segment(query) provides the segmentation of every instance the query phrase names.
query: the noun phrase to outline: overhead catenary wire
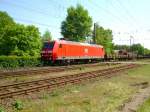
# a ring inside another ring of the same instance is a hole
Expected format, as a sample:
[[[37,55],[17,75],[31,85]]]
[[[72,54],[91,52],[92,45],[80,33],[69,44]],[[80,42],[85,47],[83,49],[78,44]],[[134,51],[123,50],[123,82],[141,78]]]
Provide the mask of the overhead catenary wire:
[[[31,7],[27,7],[22,4],[12,2],[14,3],[11,2],[5,1],[4,1],[5,2],[9,5],[13,7],[18,7],[25,10],[30,12],[31,13],[32,12],[42,15],[46,17],[47,16],[51,16],[51,17],[55,19],[60,19],[60,16],[52,15],[53,16],[49,15],[51,14],[45,11],[42,11],[44,10],[39,8],[37,9]],[[39,11],[39,9],[40,9],[40,10]]]
[[[140,26],[138,21],[137,23],[137,21],[131,13],[132,12],[129,12],[127,8],[123,3],[123,2],[119,0],[114,0],[121,6],[119,7],[123,7],[121,8],[125,10],[123,11],[125,11],[127,16],[131,19],[135,26],[140,27],[141,27],[141,24]]]
[[[115,9],[118,14],[118,10],[122,9],[123,8],[116,4],[116,1],[116,0],[115,1],[115,2],[112,2],[112,0],[109,1],[110,5],[114,8],[112,9]],[[136,25],[132,23],[134,22],[130,20],[132,19],[128,16],[128,13],[124,12],[127,14],[124,14],[122,13],[123,16],[120,17],[123,18],[129,23],[131,23],[129,25],[133,24],[131,25],[134,26]]]
[[[90,1],[90,5],[92,6],[94,6],[90,9],[95,11],[92,11],[97,13],[100,10],[101,10],[107,15],[108,15],[115,20],[122,24],[127,24],[124,22],[128,22],[129,19],[124,19],[126,18],[130,18],[131,21],[138,26],[140,26],[137,22],[137,21],[134,17],[131,12],[129,12],[128,7],[127,8],[125,3],[125,6],[123,2],[119,0],[115,1],[116,3],[115,5],[114,3],[114,8],[117,4],[120,7],[119,10],[122,6],[122,11],[123,9],[125,13],[128,13],[128,14],[125,15],[125,18],[123,18],[116,14],[112,11],[99,4],[98,5],[95,1],[91,1],[89,0]],[[62,5],[61,2],[60,2],[56,0],[49,0],[52,1],[51,5],[56,5],[53,7],[57,7],[58,13],[58,15],[49,16],[51,15],[51,13],[48,13],[46,9],[45,11],[44,8],[40,8],[36,9],[35,7],[33,8],[34,7],[29,7],[25,6],[22,2],[17,2],[16,4],[14,0],[14,2],[2,1],[4,2],[8,2],[9,5],[13,7],[19,7],[20,9],[24,9],[25,11],[29,11],[31,13],[36,13],[42,15],[44,16],[42,17],[45,17],[50,16],[50,17],[54,19],[59,19],[60,21],[60,17],[62,20],[61,16],[62,17],[61,15],[65,15],[64,13],[60,13],[63,11],[61,10],[66,11],[67,8],[66,5]],[[23,19],[19,17],[17,19],[15,18],[18,22],[19,21],[27,23],[34,23],[34,24],[46,27],[49,27],[57,30],[61,30],[59,29],[61,28],[56,25],[51,25],[54,23],[42,23],[40,20],[40,22],[32,20],[29,20],[32,18],[25,18]],[[134,35],[135,33],[138,34],[135,32],[130,32],[128,36],[130,35]],[[82,0],[78,0],[80,1],[81,4],[82,2]],[[47,4],[46,7],[48,6],[50,4]],[[121,4],[119,3],[120,1],[121,3]],[[88,1],[86,2],[89,3]],[[99,10],[97,10],[98,8]]]
[[[110,14],[108,15],[112,17],[121,23],[121,24],[125,24],[127,23],[123,20],[121,19],[123,18],[121,18],[110,11],[106,9],[100,5],[95,3],[96,2],[93,2],[89,1],[94,5],[92,6],[96,6],[98,9],[102,10],[108,14]]]
[[[120,2],[122,1],[116,0],[118,1],[114,0],[116,1],[112,3],[112,1],[110,1],[111,5],[114,9],[120,10],[121,8],[126,14],[122,17],[127,19],[125,20],[129,23],[132,23],[128,25],[130,26],[128,27],[135,26],[135,28],[140,28],[142,27],[139,25],[134,17],[133,15],[132,17],[132,15],[128,10],[123,4],[123,3]],[[132,35],[130,31],[129,36],[131,36],[131,35],[137,38],[137,34],[138,30],[136,29],[134,30],[136,31],[132,31]],[[118,7],[115,6],[118,5]],[[116,3],[115,5],[113,4]],[[118,2],[118,3],[117,4],[117,2]]]
[[[34,21],[29,18],[26,19],[26,18],[23,19],[19,17],[15,18],[17,17],[13,17],[16,21],[26,23],[28,24],[32,24],[40,26],[45,26],[43,27],[49,28],[53,30],[58,30],[60,32],[59,30],[61,28],[55,25],[45,23],[37,22],[39,21]],[[29,8],[24,6],[20,4],[15,4],[13,1],[13,3],[5,1],[3,1],[10,5],[14,7],[18,7],[25,10],[30,12],[31,13],[35,13],[40,14],[46,16],[44,17],[50,16],[49,14],[45,12],[42,10],[37,10],[33,8]],[[60,19],[60,16],[59,18],[57,17],[51,16],[51,17],[55,19]]]
[[[53,28],[53,27],[56,28],[61,28],[59,27],[54,25],[50,25],[39,22],[34,21],[25,19],[18,18],[14,17],[15,20],[27,23],[28,23],[32,24],[30,23],[35,24],[42,26]]]
[[[122,24],[126,25],[126,22],[121,18],[115,15],[115,14],[108,10],[98,4],[97,4],[94,2],[92,2],[93,5],[100,9],[101,9],[105,12],[110,15]]]

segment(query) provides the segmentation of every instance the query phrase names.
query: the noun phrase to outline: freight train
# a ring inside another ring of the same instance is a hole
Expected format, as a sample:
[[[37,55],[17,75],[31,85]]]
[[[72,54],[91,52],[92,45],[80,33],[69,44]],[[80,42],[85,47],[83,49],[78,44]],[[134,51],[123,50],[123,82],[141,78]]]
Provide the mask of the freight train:
[[[100,60],[104,59],[105,53],[103,46],[94,44],[90,44],[86,43],[75,42],[63,40],[55,40],[57,41],[45,42],[44,43],[41,53],[41,58],[44,62],[53,63],[65,63],[82,62],[90,62],[98,60]]]
[[[62,64],[77,63],[86,63],[98,61],[103,60],[101,61],[105,61],[118,60],[116,61],[125,60],[129,60],[134,59],[140,57],[135,53],[124,50],[114,50],[114,52],[113,53],[109,55],[105,53],[104,47],[101,45],[92,44],[76,42],[69,41],[63,40],[55,40],[57,41],[45,42],[44,43],[41,54],[41,58],[43,62],[50,63],[57,63]]]

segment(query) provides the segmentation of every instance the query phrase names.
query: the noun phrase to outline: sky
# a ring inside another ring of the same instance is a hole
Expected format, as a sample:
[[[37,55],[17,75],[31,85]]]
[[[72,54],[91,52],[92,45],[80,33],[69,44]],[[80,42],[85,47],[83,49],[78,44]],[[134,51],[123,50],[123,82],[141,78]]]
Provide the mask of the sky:
[[[6,11],[16,22],[27,25],[31,25],[32,24],[38,27],[42,35],[46,30],[48,30],[52,33],[53,39],[57,39],[62,37],[60,28],[61,24],[62,21],[66,19],[67,13],[67,8],[71,6],[76,6],[77,4],[81,4],[84,8],[88,10],[89,14],[92,18],[93,20],[93,24],[98,22],[98,24],[106,29],[111,29],[113,32],[113,42],[120,45],[125,44],[129,45],[138,43],[142,44],[145,48],[149,48],[150,50],[150,13],[149,15],[150,7],[150,0],[0,0],[0,11]]]

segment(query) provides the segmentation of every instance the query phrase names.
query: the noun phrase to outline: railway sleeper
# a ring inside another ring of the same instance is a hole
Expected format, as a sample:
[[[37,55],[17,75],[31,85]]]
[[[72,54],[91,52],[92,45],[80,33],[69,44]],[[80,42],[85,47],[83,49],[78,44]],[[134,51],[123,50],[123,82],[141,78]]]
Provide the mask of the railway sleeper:
[[[129,67],[124,67],[119,69],[119,67],[117,67],[108,71],[102,72],[100,72],[102,73],[97,75],[98,72],[93,73],[95,74],[90,74],[90,73],[86,76],[85,74],[81,74],[79,75],[80,77],[75,76],[77,77],[72,76],[74,77],[70,76],[72,77],[69,76],[67,80],[67,77],[65,81],[63,78],[63,81],[60,81],[59,83],[59,81],[54,84],[50,84],[40,85],[36,87],[32,87],[27,89],[27,91],[25,88],[25,90],[22,89],[14,92],[8,92],[1,94],[0,93],[0,98],[5,97],[3,96],[8,97],[13,96],[27,93],[28,92],[32,92],[43,89],[43,88],[47,89],[51,87],[54,87],[54,89],[56,84],[56,88],[58,85],[58,87],[63,86],[67,84],[73,84],[81,82],[81,81],[89,79],[89,80],[99,76],[106,76],[104,75],[108,76],[105,74],[110,74],[115,73],[122,70],[134,67],[135,66],[127,66]],[[118,68],[119,70],[116,69]],[[66,77],[62,77],[64,78]],[[59,79],[58,77],[57,79]],[[23,92],[23,91],[25,92],[23,93]]]

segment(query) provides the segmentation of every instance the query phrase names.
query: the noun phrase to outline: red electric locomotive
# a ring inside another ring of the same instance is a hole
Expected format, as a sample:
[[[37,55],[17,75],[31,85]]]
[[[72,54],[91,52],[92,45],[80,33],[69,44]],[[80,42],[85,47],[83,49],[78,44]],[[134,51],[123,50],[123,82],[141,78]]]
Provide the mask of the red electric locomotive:
[[[66,62],[75,61],[88,60],[92,60],[103,59],[105,54],[103,46],[99,45],[91,44],[76,42],[61,40],[55,40],[57,41],[45,42],[42,50],[41,55],[42,60],[47,61],[53,62],[53,63],[57,61],[68,61]]]

